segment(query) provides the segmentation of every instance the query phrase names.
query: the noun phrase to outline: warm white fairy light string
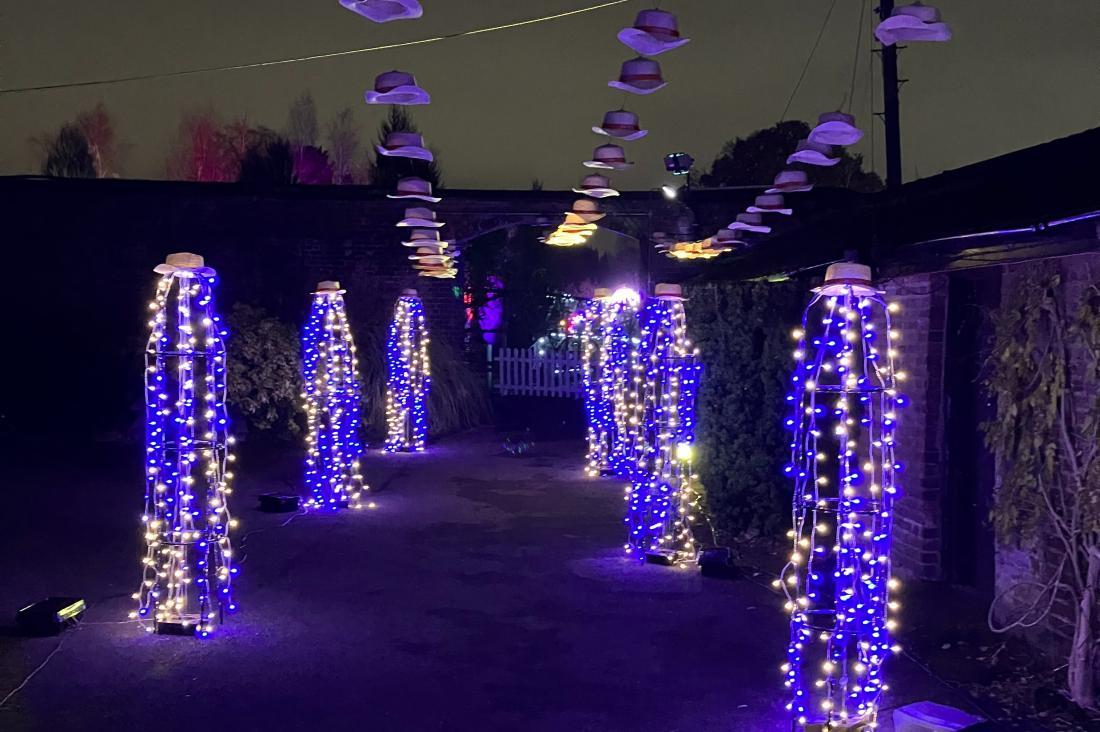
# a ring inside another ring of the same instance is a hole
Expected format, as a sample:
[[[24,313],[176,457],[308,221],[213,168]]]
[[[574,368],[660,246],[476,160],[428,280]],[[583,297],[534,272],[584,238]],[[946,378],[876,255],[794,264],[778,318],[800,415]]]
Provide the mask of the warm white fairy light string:
[[[633,466],[627,474],[631,482],[626,488],[628,540],[625,546],[627,552],[640,556],[659,555],[673,562],[696,556],[692,527],[700,508],[701,496],[697,487],[698,477],[693,470],[695,427],[695,398],[702,369],[697,350],[687,336],[685,309],[677,287],[658,285],[658,296],[649,299],[641,315],[641,337],[634,365],[634,387],[629,398],[632,403],[629,422],[633,432]],[[660,294],[664,287],[669,294]]]
[[[359,434],[361,389],[358,374],[358,361],[341,288],[336,281],[323,281],[313,295],[310,316],[302,335],[303,359],[303,398],[307,421],[305,481],[310,494],[306,505],[312,508],[361,508],[361,494],[366,489],[360,467],[362,448]]]
[[[612,293],[608,288],[597,288],[595,296],[580,309],[580,334],[582,345],[582,382],[585,404],[588,444],[586,474],[593,476],[614,472],[614,465],[621,463],[622,448],[627,432],[625,423],[627,384],[630,376],[631,334],[639,302],[639,295],[625,286]]]
[[[386,452],[411,451],[424,451],[428,428],[427,401],[431,383],[430,364],[428,352],[429,339],[423,305],[416,290],[405,290],[397,302],[386,347],[387,367],[387,385],[386,412],[388,432],[385,448]]]
[[[893,506],[898,493],[897,474],[901,469],[894,456],[897,410],[906,403],[896,388],[905,375],[894,368],[896,334],[891,328],[890,315],[898,305],[887,305],[870,283],[870,269],[855,264],[834,265],[804,313],[802,328],[794,330],[796,365],[789,396],[792,459],[785,470],[794,480],[792,554],[777,583],[785,592],[792,625],[784,671],[791,698],[788,707],[796,724],[823,730],[875,728],[880,694],[887,689],[883,675],[884,660],[897,649],[890,640],[896,603],[888,596],[897,583],[890,575],[890,549]]]
[[[166,263],[155,268],[162,276],[150,306],[150,333],[145,356],[146,451],[146,496],[143,517],[146,546],[141,587],[133,596],[140,606],[130,617],[140,619],[146,631],[191,632],[208,636],[224,612],[236,609],[230,597],[231,553],[228,531],[237,524],[228,512],[233,439],[228,433],[226,406],[225,331],[214,308],[215,273],[196,254],[171,254]]]

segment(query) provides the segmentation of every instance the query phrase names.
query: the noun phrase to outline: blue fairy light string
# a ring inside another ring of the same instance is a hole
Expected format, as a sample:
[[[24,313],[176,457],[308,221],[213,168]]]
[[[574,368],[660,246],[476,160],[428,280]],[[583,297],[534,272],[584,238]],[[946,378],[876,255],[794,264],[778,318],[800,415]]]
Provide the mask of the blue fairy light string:
[[[214,305],[215,274],[194,255],[174,255],[157,270],[163,273],[150,307],[150,334],[145,355],[146,492],[143,519],[146,546],[141,587],[133,596],[139,608],[130,614],[149,632],[174,627],[206,637],[221,619],[223,612],[237,609],[230,595],[231,576],[238,570],[232,566],[229,530],[237,524],[228,511],[234,439],[229,435],[226,405],[225,329]],[[182,257],[193,266],[172,266],[173,257]]]
[[[386,347],[387,369],[387,386],[386,409],[388,432],[385,448],[386,452],[411,451],[424,451],[428,427],[427,402],[431,384],[430,365],[428,353],[429,335],[426,327],[424,307],[414,290],[407,290],[397,301]]]
[[[895,459],[897,412],[905,403],[896,386],[906,376],[895,368],[897,334],[892,330],[890,316],[899,306],[885,303],[880,293],[868,285],[842,281],[819,289],[804,313],[802,327],[794,331],[796,363],[787,400],[793,409],[785,424],[792,431],[791,461],[784,469],[794,482],[792,552],[776,584],[784,590],[791,619],[786,663],[782,665],[790,695],[788,707],[796,724],[846,727],[875,722],[881,693],[887,689],[883,673],[885,660],[900,649],[890,641],[897,604],[889,596],[898,583],[890,574],[891,525],[901,466]]]
[[[321,282],[313,296],[310,315],[302,333],[303,363],[303,397],[307,420],[305,482],[310,494],[306,504],[310,508],[338,509],[342,507],[361,508],[361,494],[369,488],[364,484],[360,463],[362,448],[360,437],[361,392],[356,349],[348,321],[344,299],[337,282]]]
[[[695,431],[695,399],[702,371],[697,351],[687,337],[684,305],[681,298],[660,296],[649,299],[640,315],[640,340],[633,357],[634,387],[628,397],[631,403],[629,424],[634,428],[632,454],[625,462],[624,475],[631,480],[626,489],[628,539],[624,549],[640,558],[654,554],[660,555],[674,562],[696,556],[692,525],[700,508],[701,498],[693,470]]]

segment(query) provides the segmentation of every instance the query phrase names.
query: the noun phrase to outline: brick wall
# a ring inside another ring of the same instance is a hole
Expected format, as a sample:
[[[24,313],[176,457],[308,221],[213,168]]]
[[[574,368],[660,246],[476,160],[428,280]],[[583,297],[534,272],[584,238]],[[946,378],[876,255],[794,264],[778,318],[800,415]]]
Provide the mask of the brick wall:
[[[942,578],[941,493],[943,482],[943,399],[944,335],[947,307],[947,283],[945,275],[917,275],[893,280],[886,284],[887,299],[901,305],[892,323],[901,336],[897,345],[899,367],[907,376],[901,387],[902,393],[909,397],[910,404],[900,416],[897,457],[905,467],[901,484],[903,495],[896,507],[893,552],[895,570],[900,577],[937,580]]]

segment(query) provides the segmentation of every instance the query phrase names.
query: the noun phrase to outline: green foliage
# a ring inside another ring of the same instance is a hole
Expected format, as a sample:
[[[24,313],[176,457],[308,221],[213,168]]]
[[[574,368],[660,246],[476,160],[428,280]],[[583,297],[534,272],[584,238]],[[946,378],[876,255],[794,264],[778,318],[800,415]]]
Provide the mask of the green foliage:
[[[737,138],[725,144],[709,170],[701,179],[702,185],[712,187],[769,184],[778,172],[788,167],[786,161],[787,156],[795,151],[798,142],[808,136],[811,128],[803,121],[783,121],[772,127],[756,131],[746,138]],[[880,190],[883,184],[876,173],[863,171],[863,155],[852,155],[842,148],[837,148],[841,162],[832,167],[812,169],[811,180],[818,186],[838,187],[867,192]]]
[[[708,510],[719,531],[727,535],[758,532],[773,533],[789,521],[790,485],[780,472],[789,451],[789,437],[782,425],[791,359],[790,329],[800,321],[803,292],[797,285],[789,283],[725,283],[693,287],[686,305],[690,334],[702,353],[705,369],[698,402],[698,433],[700,474]]]
[[[1100,373],[1100,290],[1090,285],[1077,304],[1066,303],[1066,289],[1058,274],[1028,279],[1009,289],[1008,299],[994,314],[994,337],[984,386],[997,404],[996,418],[981,425],[988,445],[998,458],[1000,483],[994,497],[993,523],[1001,541],[1031,539],[1052,527],[1073,545],[1081,535],[1100,530],[1100,400],[1097,384]]]
[[[294,327],[270,315],[263,308],[236,303],[227,317],[230,334],[227,343],[229,402],[238,419],[243,419],[249,431],[268,432],[289,438],[301,432],[300,379],[300,344]]]
[[[87,140],[80,128],[73,124],[64,124],[57,135],[47,141],[45,149],[45,160],[42,170],[43,175],[58,177],[93,178],[97,176],[96,164]]]

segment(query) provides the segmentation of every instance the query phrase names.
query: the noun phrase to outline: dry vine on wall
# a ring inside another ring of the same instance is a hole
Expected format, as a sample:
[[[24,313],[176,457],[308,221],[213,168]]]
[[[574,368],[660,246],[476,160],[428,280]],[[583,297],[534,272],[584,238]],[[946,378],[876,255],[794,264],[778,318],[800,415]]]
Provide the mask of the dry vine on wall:
[[[1059,274],[1025,279],[994,316],[994,339],[985,385],[997,404],[997,418],[983,425],[987,443],[997,457],[999,482],[994,499],[993,522],[1001,541],[1025,543],[1031,546],[1058,546],[1060,557],[1047,582],[1035,583],[1034,604],[1015,625],[1036,625],[1053,605],[1056,597],[1069,594],[1074,610],[1074,632],[1067,665],[1069,697],[1083,707],[1096,709],[1097,601],[1100,582],[1100,286],[1088,285],[1073,303]]]

